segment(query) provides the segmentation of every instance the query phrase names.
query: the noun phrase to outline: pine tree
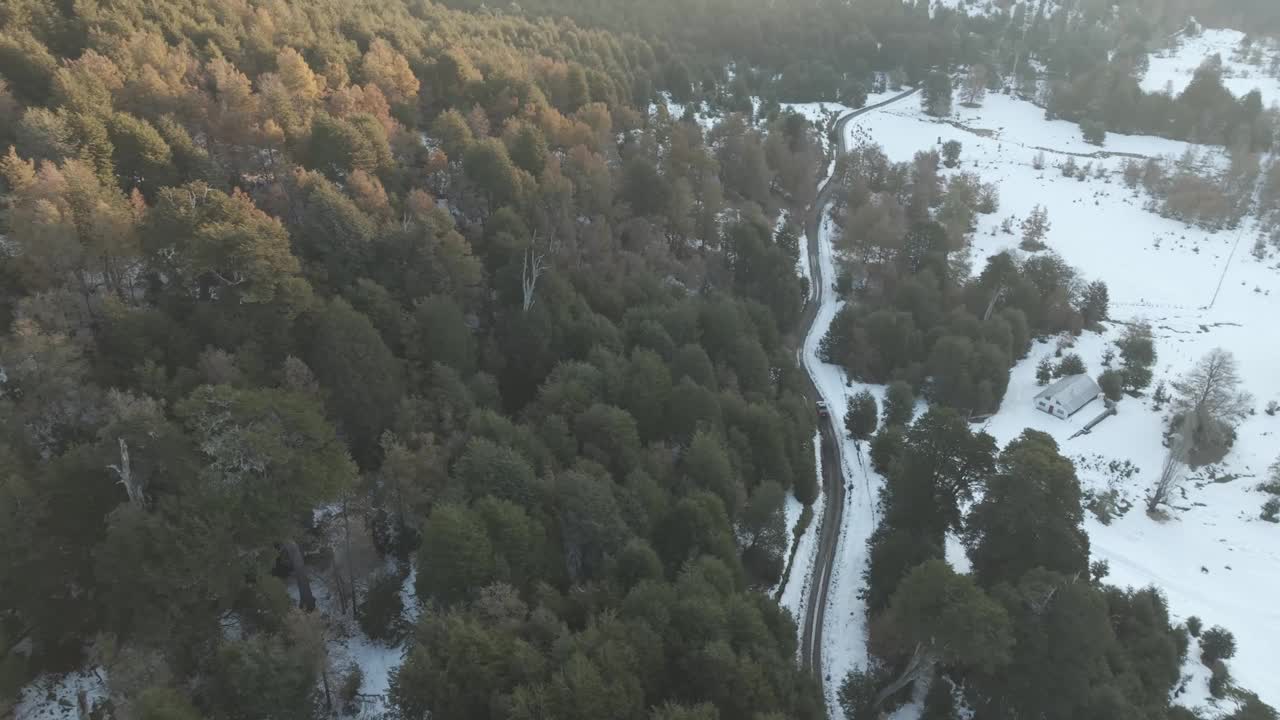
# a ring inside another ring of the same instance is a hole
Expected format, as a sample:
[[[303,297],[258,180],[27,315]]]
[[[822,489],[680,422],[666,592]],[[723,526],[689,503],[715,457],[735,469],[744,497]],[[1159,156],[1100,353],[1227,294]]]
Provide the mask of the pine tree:
[[[1054,374],[1058,377],[1065,377],[1082,374],[1087,372],[1087,368],[1082,358],[1077,353],[1067,353],[1059,362],[1054,370]]]
[[[1120,350],[1126,389],[1132,392],[1138,392],[1150,384],[1152,377],[1151,367],[1156,361],[1156,352],[1149,323],[1140,322],[1126,328],[1124,336],[1116,343]]]
[[[942,71],[935,70],[930,72],[923,81],[922,102],[922,107],[927,114],[937,117],[942,117],[950,115],[952,107],[952,87],[951,80],[948,74]]]
[[[1084,529],[1080,487],[1071,461],[1060,454],[1057,444],[1048,435],[1028,429],[1001,452],[995,474],[988,479],[983,499],[973,507],[966,522],[966,539],[974,574],[983,586],[992,586],[1003,581],[1015,582],[1034,567],[1067,574],[1087,572],[1089,545]]]
[[[1082,318],[1086,326],[1094,326],[1108,317],[1109,295],[1108,289],[1105,283],[1098,279],[1089,283],[1085,288],[1080,298],[1079,309]]]
[[[1045,356],[1037,363],[1036,372],[1036,376],[1037,384],[1041,386],[1048,385],[1054,376],[1055,370],[1054,364],[1049,356]]]
[[[906,576],[892,598],[887,613],[891,624],[900,634],[895,637],[896,650],[905,661],[905,670],[893,681],[879,690],[874,705],[880,705],[888,697],[918,678],[928,676],[938,664],[959,666],[990,671],[1007,663],[1014,644],[1008,615],[1004,609],[984,593],[968,575],[957,574],[942,560],[931,560],[918,566]]]
[[[867,439],[875,432],[878,420],[878,407],[874,397],[868,390],[863,390],[851,398],[848,403],[848,408],[844,419],[846,430],[850,436],[859,441]]]
[[[1023,250],[1032,251],[1043,250],[1046,246],[1044,240],[1051,226],[1046,208],[1037,204],[1027,218],[1021,222],[1022,240],[1020,246]]]
[[[978,64],[971,66],[965,78],[962,89],[962,103],[968,107],[977,107],[981,105],[987,92],[988,71],[985,65]]]
[[[907,426],[914,416],[915,404],[915,397],[910,384],[900,381],[895,381],[888,386],[884,403],[882,423],[885,426]]]

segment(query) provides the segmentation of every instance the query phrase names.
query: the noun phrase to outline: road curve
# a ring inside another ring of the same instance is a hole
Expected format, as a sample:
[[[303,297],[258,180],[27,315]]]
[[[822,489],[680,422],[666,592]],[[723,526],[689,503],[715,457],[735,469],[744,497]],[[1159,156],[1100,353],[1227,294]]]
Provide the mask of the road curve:
[[[829,679],[824,675],[822,655],[822,639],[829,588],[844,513],[846,485],[842,470],[840,424],[843,420],[833,415],[820,420],[823,483],[827,498],[819,525],[818,552],[809,581],[809,594],[801,629],[801,654],[803,661],[825,684]],[[826,330],[814,327],[818,310],[830,279],[822,277],[819,250],[821,220],[830,202],[836,183],[827,181],[820,188],[806,223],[806,232],[811,280],[809,301],[802,317],[804,336],[800,350],[802,354],[812,333]],[[846,113],[837,120],[834,126],[836,138],[833,148],[837,155],[845,153],[845,129],[848,123],[859,116],[896,102],[917,92],[910,89],[879,103]],[[806,369],[810,396],[816,399],[821,397],[807,364],[800,360]]]

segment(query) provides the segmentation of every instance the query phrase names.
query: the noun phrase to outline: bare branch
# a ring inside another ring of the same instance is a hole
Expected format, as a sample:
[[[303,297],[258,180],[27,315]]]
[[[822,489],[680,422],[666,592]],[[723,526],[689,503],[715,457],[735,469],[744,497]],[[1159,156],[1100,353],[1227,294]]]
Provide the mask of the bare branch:
[[[109,469],[113,470],[119,478],[118,482],[125,488],[130,503],[137,507],[142,507],[145,501],[144,493],[141,487],[133,476],[131,466],[127,441],[123,438],[118,439],[121,460],[119,465],[109,465]]]
[[[537,244],[537,234],[535,233],[529,247],[524,254],[522,267],[523,311],[527,312],[534,304],[537,281],[546,269],[545,261],[546,253],[538,252],[536,248]],[[548,246],[553,252],[556,244],[554,240]]]
[[[1148,496],[1147,503],[1148,512],[1155,512],[1160,504],[1168,504],[1173,493],[1181,484],[1192,445],[1199,416],[1193,412],[1184,414],[1178,429],[1171,435],[1168,449],[1162,467],[1161,473]]]

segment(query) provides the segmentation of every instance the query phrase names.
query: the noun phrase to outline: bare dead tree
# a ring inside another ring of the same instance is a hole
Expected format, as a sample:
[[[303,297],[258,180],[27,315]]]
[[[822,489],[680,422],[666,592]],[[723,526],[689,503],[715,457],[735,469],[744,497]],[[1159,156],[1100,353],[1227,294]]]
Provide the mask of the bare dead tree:
[[[1149,513],[1155,512],[1159,505],[1168,503],[1174,491],[1181,485],[1187,462],[1193,443],[1198,416],[1195,412],[1184,414],[1177,430],[1170,436],[1169,445],[1160,474],[1147,497],[1147,509]]]
[[[961,92],[962,104],[969,107],[978,107],[983,101],[987,92],[988,72],[986,66],[979,64],[971,66],[965,79]]]
[[[1174,403],[1174,409],[1184,415],[1196,414],[1202,418],[1215,420],[1234,425],[1247,417],[1252,398],[1248,393],[1239,391],[1241,380],[1235,358],[1231,353],[1216,347],[1203,357],[1192,370],[1172,384],[1177,393]]]
[[[141,485],[133,475],[130,460],[127,442],[124,438],[119,438],[118,442],[121,460],[118,465],[110,465],[109,469],[113,470],[119,478],[118,482],[125,488],[130,503],[136,507],[143,507],[145,498]]]
[[[890,697],[916,680],[929,674],[938,661],[937,655],[920,643],[915,648],[912,655],[902,673],[892,682],[880,690],[872,703],[872,707],[878,708]]]
[[[536,287],[538,280],[547,270],[547,256],[553,254],[556,248],[554,241],[548,243],[547,248],[541,251],[538,247],[538,236],[535,231],[529,247],[525,251],[523,259],[522,274],[523,301],[522,308],[523,312],[527,312],[534,304]]]

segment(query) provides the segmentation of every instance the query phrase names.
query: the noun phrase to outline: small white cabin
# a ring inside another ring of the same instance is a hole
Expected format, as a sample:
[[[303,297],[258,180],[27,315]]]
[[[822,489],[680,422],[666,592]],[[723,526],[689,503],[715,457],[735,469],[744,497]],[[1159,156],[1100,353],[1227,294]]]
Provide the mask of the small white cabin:
[[[1062,378],[1051,384],[1034,397],[1035,408],[1061,419],[1068,418],[1101,395],[1101,390],[1097,383],[1087,374],[1078,374]]]

